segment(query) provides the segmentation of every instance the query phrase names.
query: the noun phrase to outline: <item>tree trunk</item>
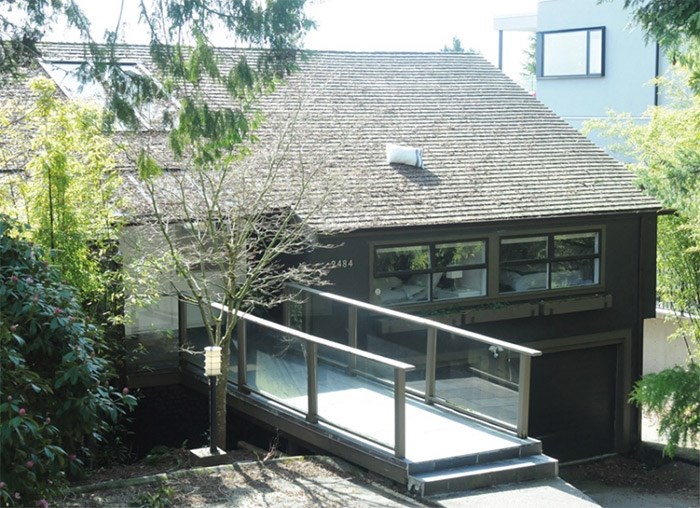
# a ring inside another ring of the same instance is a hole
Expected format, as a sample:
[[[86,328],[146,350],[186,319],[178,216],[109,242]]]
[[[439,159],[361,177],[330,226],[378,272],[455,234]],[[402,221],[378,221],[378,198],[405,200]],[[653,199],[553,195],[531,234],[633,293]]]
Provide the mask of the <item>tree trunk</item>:
[[[222,375],[217,379],[216,394],[216,410],[217,436],[216,444],[222,449],[226,451],[226,439],[227,429],[226,425],[227,417],[227,408],[226,399],[228,380],[228,376],[230,356],[230,338],[222,342]]]

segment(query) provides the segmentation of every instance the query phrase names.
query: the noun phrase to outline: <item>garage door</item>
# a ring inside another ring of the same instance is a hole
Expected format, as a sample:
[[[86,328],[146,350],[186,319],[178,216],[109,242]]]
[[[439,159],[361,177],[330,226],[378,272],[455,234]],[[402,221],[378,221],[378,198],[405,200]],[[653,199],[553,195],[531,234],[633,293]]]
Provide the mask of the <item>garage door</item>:
[[[614,452],[614,444],[618,345],[545,353],[540,357],[533,358],[530,409],[530,435],[542,441],[545,453],[564,462]]]

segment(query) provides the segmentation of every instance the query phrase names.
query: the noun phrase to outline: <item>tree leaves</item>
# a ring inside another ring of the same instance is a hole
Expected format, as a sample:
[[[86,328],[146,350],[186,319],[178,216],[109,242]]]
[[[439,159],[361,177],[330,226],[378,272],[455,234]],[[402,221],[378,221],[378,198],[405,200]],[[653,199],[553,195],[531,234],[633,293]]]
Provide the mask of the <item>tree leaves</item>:
[[[679,366],[656,373],[647,374],[637,383],[630,397],[630,401],[645,408],[658,418],[659,432],[668,437],[668,444],[663,451],[672,457],[679,445],[697,446],[700,435],[700,366],[694,362],[690,362],[686,368]]]
[[[42,252],[22,238],[27,229],[7,217],[0,215],[0,284],[11,289],[0,295],[0,371],[2,375],[0,390],[0,465],[7,492],[18,492],[24,505],[33,505],[35,500],[59,493],[66,486],[66,471],[80,472],[79,462],[69,458],[67,450],[74,456],[85,453],[86,437],[94,434],[103,435],[135,404],[136,399],[108,385],[114,374],[102,355],[109,351],[109,346],[95,327],[85,323],[85,317],[72,290],[63,284],[59,272],[41,260]]]

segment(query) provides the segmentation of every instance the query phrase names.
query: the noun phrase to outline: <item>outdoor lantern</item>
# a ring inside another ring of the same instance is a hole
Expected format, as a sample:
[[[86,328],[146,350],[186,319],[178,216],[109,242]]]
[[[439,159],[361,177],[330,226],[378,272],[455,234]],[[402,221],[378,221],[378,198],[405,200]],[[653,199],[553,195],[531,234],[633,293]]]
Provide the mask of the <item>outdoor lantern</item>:
[[[204,348],[205,356],[205,364],[204,368],[206,376],[212,377],[221,375],[221,354],[222,348],[218,346],[209,346]]]

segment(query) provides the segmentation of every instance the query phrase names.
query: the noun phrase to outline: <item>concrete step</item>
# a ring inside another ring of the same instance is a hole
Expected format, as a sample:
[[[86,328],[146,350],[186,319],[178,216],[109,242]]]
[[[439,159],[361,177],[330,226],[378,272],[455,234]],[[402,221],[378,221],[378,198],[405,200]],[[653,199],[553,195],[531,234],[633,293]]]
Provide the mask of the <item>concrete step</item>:
[[[487,463],[409,475],[407,488],[423,497],[470,490],[494,485],[557,477],[558,471],[558,461],[543,454],[539,454],[518,458],[514,458]]]
[[[526,439],[523,443],[494,450],[489,450],[471,454],[437,459],[426,461],[408,463],[408,475],[416,475],[424,473],[454,469],[467,466],[473,466],[511,459],[522,458],[542,453],[542,445],[540,441],[533,439]]]

